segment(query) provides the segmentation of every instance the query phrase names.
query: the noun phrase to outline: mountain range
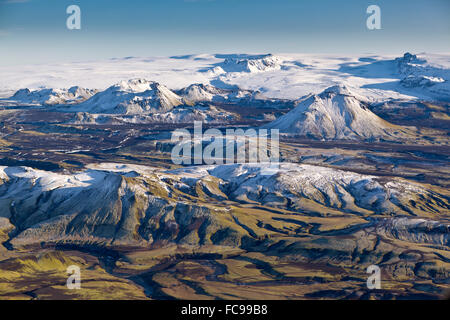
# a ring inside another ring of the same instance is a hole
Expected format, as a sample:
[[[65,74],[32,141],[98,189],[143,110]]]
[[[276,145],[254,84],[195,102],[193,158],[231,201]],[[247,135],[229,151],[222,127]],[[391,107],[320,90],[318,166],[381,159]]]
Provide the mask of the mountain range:
[[[238,222],[239,217],[232,207],[239,205],[253,204],[315,216],[338,210],[344,214],[389,219],[390,215],[425,219],[416,222],[420,225],[435,215],[444,215],[450,211],[445,190],[429,189],[419,184],[396,178],[381,180],[376,177],[322,167],[281,162],[278,174],[271,176],[257,175],[262,165],[240,164],[196,167],[168,170],[142,166],[105,163],[91,166],[86,170],[73,174],[62,174],[22,167],[0,167],[0,218],[3,233],[9,233],[8,244],[14,247],[43,245],[70,244],[97,246],[128,246],[145,247],[166,244],[202,245],[209,244],[230,244],[241,245],[244,236],[256,237],[257,231],[249,229]],[[427,242],[443,245],[449,245],[448,226],[432,226],[437,233],[433,238],[420,238],[410,224],[402,236],[412,241]],[[395,237],[395,229],[405,224],[388,224],[380,220],[385,231]]]

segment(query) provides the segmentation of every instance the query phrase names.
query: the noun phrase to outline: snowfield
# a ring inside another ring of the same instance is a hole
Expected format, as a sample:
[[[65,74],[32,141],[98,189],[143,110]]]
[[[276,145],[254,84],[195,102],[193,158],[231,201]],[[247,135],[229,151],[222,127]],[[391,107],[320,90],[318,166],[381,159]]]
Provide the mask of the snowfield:
[[[298,99],[308,94],[317,94],[329,87],[339,84],[355,87],[363,95],[372,101],[382,101],[388,99],[411,99],[450,100],[450,54],[423,54],[415,55],[407,53],[402,56],[341,56],[298,54],[257,55],[235,54],[204,54],[183,56],[140,58],[135,57],[119,58],[99,61],[5,67],[0,68],[1,79],[0,92],[3,98],[9,98],[19,89],[29,88],[29,90],[67,88],[75,86],[86,88],[104,90],[123,80],[142,78],[157,82],[172,90],[179,90],[193,84],[211,85],[223,89],[237,88],[260,92],[267,98]]]
[[[46,89],[32,90],[32,91],[27,88],[18,90],[11,99],[19,104],[32,105],[49,105],[72,104],[76,104],[88,99],[94,95],[98,91],[94,89],[86,89],[75,86],[68,89]]]

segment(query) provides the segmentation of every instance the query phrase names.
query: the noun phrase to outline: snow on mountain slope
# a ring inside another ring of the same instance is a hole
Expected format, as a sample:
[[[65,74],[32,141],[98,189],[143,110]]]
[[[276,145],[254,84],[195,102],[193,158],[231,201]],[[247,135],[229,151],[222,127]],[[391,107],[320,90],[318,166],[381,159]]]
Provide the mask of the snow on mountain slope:
[[[272,129],[279,129],[280,133],[285,133],[300,136],[305,136],[317,139],[379,139],[391,136],[394,131],[401,131],[400,127],[392,125],[380,118],[369,110],[364,102],[364,98],[357,93],[352,91],[347,86],[334,86],[327,89],[318,95],[312,95],[300,101],[294,109],[272,122],[262,127]]]
[[[284,99],[272,99],[265,97],[260,91],[255,91],[243,90],[237,87],[233,87],[225,89],[206,84],[194,84],[175,92],[185,99],[185,101],[192,103],[204,102],[219,103],[238,103],[241,105],[249,105],[263,107],[292,107],[292,101]]]
[[[246,90],[234,89],[223,89],[215,87],[211,85],[205,84],[193,84],[176,92],[188,101],[194,102],[236,102],[240,100],[252,98],[252,92]]]
[[[219,67],[226,72],[243,72],[254,73],[267,71],[272,70],[277,70],[281,68],[282,60],[278,57],[274,55],[270,54],[264,55],[216,55],[216,57],[223,57],[226,59],[215,67]]]
[[[432,199],[437,194],[417,184],[398,179],[380,181],[377,177],[312,165],[289,163],[280,163],[278,170],[275,175],[262,175],[258,172],[268,164],[237,164],[214,166],[205,166],[177,169],[170,172],[184,176],[187,184],[192,177],[214,176],[226,182],[224,188],[231,199],[247,202],[257,202],[267,205],[301,211],[305,206],[305,199],[333,208],[339,208],[345,211],[357,211],[363,209],[386,215],[396,212],[411,213]],[[444,194],[441,198],[443,202],[437,201],[435,207],[431,211],[436,213],[450,209],[448,199]],[[423,203],[414,206],[410,200],[418,200]]]
[[[217,206],[217,201],[229,200],[238,203],[257,204],[297,212],[321,215],[336,208],[341,212],[366,216],[375,214],[384,216],[397,215],[431,218],[447,214],[450,208],[447,197],[443,190],[430,190],[418,184],[395,178],[381,180],[376,177],[316,166],[282,163],[277,174],[270,176],[260,176],[261,164],[240,164],[194,167],[169,170],[122,164],[92,164],[89,169],[73,174],[54,173],[23,167],[0,167],[0,217],[9,220],[14,227],[9,234],[11,246],[38,245],[43,242],[112,245],[132,245],[148,247],[153,244],[173,243],[194,245],[216,243],[219,234],[232,236],[227,241],[240,242],[239,237],[249,236],[233,216],[233,212],[228,206]],[[426,242],[440,241],[440,237],[430,237]],[[414,232],[414,228],[408,228],[402,232]]]
[[[184,105],[165,112],[138,113],[118,114],[95,114],[87,112],[77,112],[74,117],[70,122],[74,124],[100,124],[111,123],[115,124],[132,123],[155,123],[178,124],[187,123],[191,124],[195,121],[201,121],[204,123],[210,123],[225,124],[237,119],[238,115],[224,110],[211,105],[197,105],[194,106]]]
[[[382,219],[376,226],[376,230],[377,234],[384,235],[391,238],[418,243],[433,243],[445,246],[450,246],[450,224],[446,224],[436,221],[432,221],[424,219],[411,219],[404,217],[396,217],[398,218],[386,219]]]
[[[371,83],[366,83],[360,86],[361,88],[375,90],[379,92],[380,90],[386,94],[390,92],[396,92],[400,94],[399,98],[406,99],[417,98],[427,100],[442,100],[446,101],[450,100],[450,58],[446,55],[438,55],[424,54],[416,55],[409,53],[405,53],[402,57],[377,59],[369,59],[362,63],[357,64],[353,63],[344,64],[340,67],[339,71],[358,77],[378,81]]]
[[[94,95],[97,91],[94,89],[87,89],[76,86],[66,89],[45,89],[35,90],[23,89],[19,90],[11,97],[8,100],[14,101],[18,103],[29,105],[51,105],[70,104],[74,104],[79,103],[89,98]]]
[[[120,114],[135,114],[153,112],[163,112],[172,110],[175,107],[183,104],[182,98],[177,95],[166,87],[156,82],[150,81],[143,79],[132,79],[134,80],[122,81],[117,84],[110,87],[104,91],[98,93],[86,101],[78,105],[74,110],[93,113]]]
[[[434,77],[422,75],[408,75],[408,76],[403,79],[402,79],[400,83],[404,86],[409,88],[424,87],[429,87],[434,85],[437,84],[445,82],[446,81],[442,78],[438,77]]]
[[[428,91],[438,97],[448,100],[450,100],[450,69],[435,63],[430,63],[425,59],[406,52],[402,58],[397,58],[396,61],[398,65],[399,71],[403,78],[400,82],[401,85],[407,88]]]

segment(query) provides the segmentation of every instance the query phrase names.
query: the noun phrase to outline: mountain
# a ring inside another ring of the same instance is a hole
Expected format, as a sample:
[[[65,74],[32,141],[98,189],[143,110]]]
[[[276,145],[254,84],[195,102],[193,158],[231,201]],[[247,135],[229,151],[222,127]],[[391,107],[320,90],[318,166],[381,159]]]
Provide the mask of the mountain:
[[[196,104],[195,106],[181,105],[169,111],[163,112],[156,112],[133,114],[94,114],[87,112],[77,112],[69,123],[74,124],[99,124],[112,123],[116,124],[133,123],[154,123],[177,124],[187,123],[191,124],[195,121],[201,121],[204,123],[214,123],[223,125],[239,118],[237,114],[223,110],[212,105]]]
[[[285,133],[297,136],[304,136],[316,139],[334,140],[347,139],[370,139],[368,140],[387,138],[400,131],[402,129],[385,121],[370,111],[363,97],[354,92],[346,86],[338,85],[329,88],[317,95],[311,95],[299,101],[296,107],[291,111],[263,127],[270,129],[279,129],[280,133]]]
[[[88,123],[189,123],[196,121],[202,121],[206,123],[226,123],[237,118],[236,114],[224,110],[210,104],[214,102],[231,100],[236,102],[247,97],[253,97],[252,93],[241,90],[230,90],[220,89],[210,85],[196,84],[175,92],[158,83],[141,79],[123,81],[97,94],[87,101],[69,109],[77,112],[71,123],[81,124]]]
[[[416,55],[407,52],[401,57],[399,57],[395,59],[398,69],[399,74],[407,75],[412,73],[416,70],[426,65],[427,62],[426,59],[421,59]]]
[[[74,86],[68,89],[46,89],[34,90],[32,91],[27,88],[18,90],[13,96],[9,99],[18,103],[37,105],[53,105],[74,104],[79,103],[93,96],[97,91],[93,89],[87,89],[76,86]]]
[[[251,91],[237,89],[223,89],[207,84],[193,84],[189,86],[178,91],[177,94],[183,97],[188,101],[196,103],[197,102],[236,102],[240,100],[247,99],[251,99],[252,95]]]
[[[236,86],[226,89],[220,88],[207,84],[193,84],[176,92],[179,96],[183,97],[186,102],[193,103],[203,102],[218,103],[226,103],[255,106],[265,108],[283,108],[292,107],[292,101],[285,99],[270,99],[266,97],[259,91],[243,90]]]
[[[240,213],[236,206],[256,205],[287,212],[278,215],[280,219],[289,211],[307,217],[327,216],[331,214],[382,217],[400,216],[426,219],[437,218],[449,211],[450,207],[444,190],[437,188],[430,190],[423,186],[398,178],[380,179],[376,177],[323,167],[280,162],[279,172],[271,176],[260,176],[261,164],[241,164],[202,166],[169,170],[135,165],[113,164],[98,164],[77,173],[57,173],[22,167],[0,167],[0,232],[9,234],[9,245],[16,247],[47,244],[72,244],[115,247],[126,246],[147,247],[173,244],[196,245],[216,244],[238,246],[249,236],[256,237],[262,227],[256,220]],[[393,237],[397,236],[391,228],[402,228],[402,236],[415,241],[441,244],[448,241],[448,227],[432,227],[436,235],[425,239],[407,234],[417,232],[426,233],[426,229],[404,228],[404,224],[388,224],[382,222],[383,231]],[[444,238],[437,233],[447,234]]]
[[[103,163],[75,172],[51,172],[22,167],[0,167],[0,293],[3,298],[51,299],[72,298],[81,291],[80,299],[122,298],[183,299],[276,299],[291,298],[368,299],[366,285],[369,265],[378,265],[383,272],[383,283],[392,286],[376,299],[443,298],[448,287],[449,271],[449,201],[447,189],[393,177],[377,177],[316,166],[282,163],[279,172],[271,176],[260,176],[260,165],[242,164],[191,167],[171,170],[134,165]],[[67,268],[75,264],[81,268],[83,290],[66,290]]]
[[[182,88],[194,83],[207,83],[217,86],[221,83],[247,90],[259,91],[270,98],[296,99],[312,92],[317,94],[336,83],[346,83],[350,86],[368,88],[365,94],[381,102],[390,99],[414,99],[431,100],[450,99],[450,63],[449,54],[439,54],[423,53],[416,55],[409,53],[396,58],[390,55],[320,55],[291,53],[274,55],[268,54],[253,55],[249,54],[206,54],[171,57],[131,57],[79,62],[71,64],[58,64],[54,63],[35,65],[32,73],[28,66],[1,67],[2,79],[0,86],[0,98],[10,97],[12,93],[21,88],[48,88],[69,87],[75,84],[85,88],[105,88],[124,79],[141,78],[151,79],[172,88]],[[417,86],[413,89],[409,83],[404,86],[399,82],[410,75],[430,77],[444,80],[444,82],[436,82],[431,86]],[[69,76],[67,72],[68,67],[71,71]]]
[[[396,58],[395,60],[401,79],[400,84],[404,87],[410,89],[416,89],[426,91],[441,99],[450,100],[450,87],[449,83],[450,79],[450,69],[435,63],[431,63],[424,58],[421,58],[416,55],[406,52],[403,57]]]
[[[273,70],[280,70],[282,62],[281,58],[271,54],[266,54],[264,55],[225,55],[225,60],[217,66],[222,68],[226,72],[240,72],[255,73]],[[217,57],[221,57],[221,55],[217,55]]]
[[[404,86],[409,88],[424,87],[429,87],[434,85],[437,84],[445,82],[446,81],[442,78],[438,77],[433,77],[421,75],[409,75],[402,79],[400,83]]]
[[[118,114],[137,114],[155,112],[164,112],[169,111],[183,103],[183,99],[166,87],[156,82],[150,81],[143,79],[134,79],[126,81],[122,81],[117,84],[110,87],[103,91],[98,93],[72,110],[83,112],[95,113]]]

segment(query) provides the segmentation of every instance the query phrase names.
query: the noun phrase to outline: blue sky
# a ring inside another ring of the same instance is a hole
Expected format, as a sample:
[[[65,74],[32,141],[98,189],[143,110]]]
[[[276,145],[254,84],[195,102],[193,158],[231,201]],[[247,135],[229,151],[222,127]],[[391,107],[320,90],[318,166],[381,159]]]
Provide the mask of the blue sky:
[[[283,53],[292,52],[344,54],[349,53],[401,53],[406,51],[417,52],[450,52],[450,0],[389,0],[383,1],[345,0],[273,0],[136,0],[122,1],[100,0],[0,0],[0,64],[39,63],[53,61],[75,61],[128,56],[174,55],[196,53]],[[81,7],[82,30],[67,30],[66,25],[66,8],[73,3]],[[369,31],[366,27],[366,8],[372,4],[380,5],[382,29]]]

